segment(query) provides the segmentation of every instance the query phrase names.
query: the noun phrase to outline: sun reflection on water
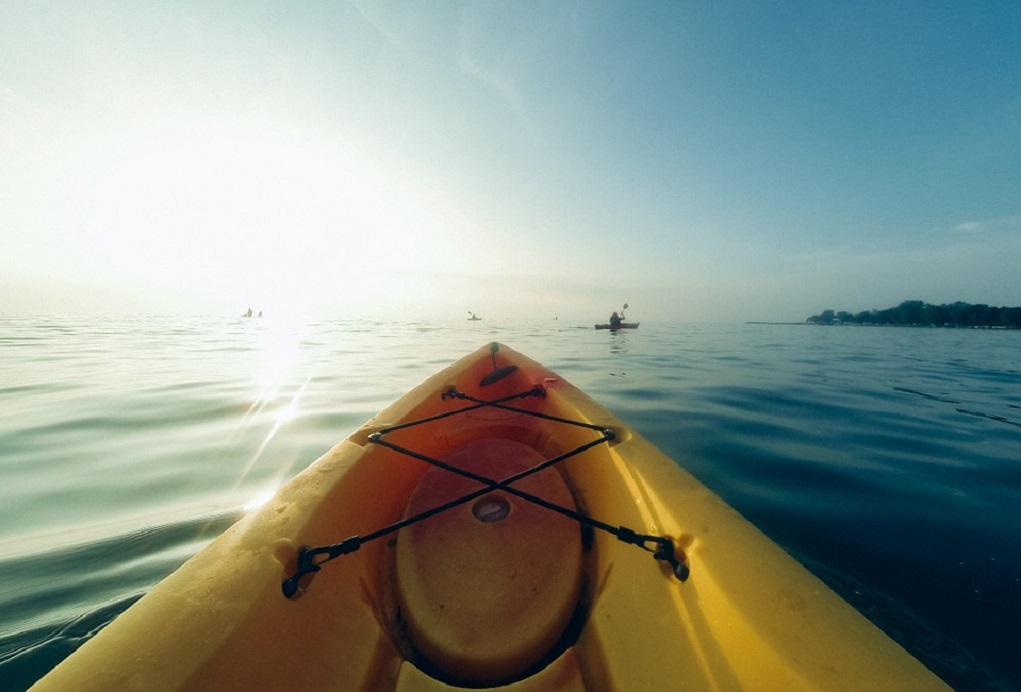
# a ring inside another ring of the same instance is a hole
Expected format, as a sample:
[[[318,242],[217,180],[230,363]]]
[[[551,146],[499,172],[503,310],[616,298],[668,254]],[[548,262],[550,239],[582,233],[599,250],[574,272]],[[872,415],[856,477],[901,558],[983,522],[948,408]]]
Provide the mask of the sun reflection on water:
[[[268,321],[262,334],[262,366],[258,375],[259,396],[252,408],[261,408],[276,401],[281,396],[281,392],[292,379],[292,374],[299,360],[301,340],[305,331],[305,324],[296,322],[280,322]]]
[[[309,327],[306,319],[294,317],[290,319],[281,318],[260,320],[256,326],[258,330],[256,369],[253,375],[253,390],[257,393],[247,411],[241,424],[240,434],[244,437],[268,423],[269,428],[240,471],[237,480],[237,486],[242,485],[252,472],[272,441],[283,428],[299,418],[302,398],[311,377],[300,379],[301,345]],[[274,491],[264,491],[244,505],[245,509],[250,509],[265,501]]]

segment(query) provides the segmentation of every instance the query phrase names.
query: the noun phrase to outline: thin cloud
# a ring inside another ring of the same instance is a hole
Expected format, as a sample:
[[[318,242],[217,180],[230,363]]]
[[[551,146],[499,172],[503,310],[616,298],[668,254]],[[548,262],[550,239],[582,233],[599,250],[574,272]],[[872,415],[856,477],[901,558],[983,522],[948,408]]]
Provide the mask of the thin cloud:
[[[501,35],[494,28],[493,12],[482,6],[468,6],[461,17],[456,59],[459,69],[468,76],[479,79],[493,89],[511,108],[520,121],[527,124],[530,120],[515,74],[514,65],[515,44],[517,40],[513,36]]]
[[[470,3],[464,8],[459,21],[459,39],[456,51],[457,65],[463,74],[481,81],[494,90],[509,106],[520,122],[532,133],[536,124],[529,102],[539,97],[545,72],[558,69],[557,64],[562,58],[557,57],[566,40],[569,44],[576,32],[578,8],[570,5],[545,5],[543,12],[523,12],[516,3]]]
[[[981,232],[984,226],[983,222],[974,221],[959,224],[954,227],[955,230],[961,233],[968,233],[966,234]]]
[[[351,4],[365,20],[369,24],[392,46],[406,55],[412,53],[411,45],[405,32],[398,29],[394,14],[393,6],[370,0],[349,0]],[[387,7],[391,10],[388,16],[386,11]]]
[[[937,227],[935,231],[959,235],[993,234],[1006,233],[1015,233],[1021,229],[1021,215],[984,219],[970,220],[949,226]]]

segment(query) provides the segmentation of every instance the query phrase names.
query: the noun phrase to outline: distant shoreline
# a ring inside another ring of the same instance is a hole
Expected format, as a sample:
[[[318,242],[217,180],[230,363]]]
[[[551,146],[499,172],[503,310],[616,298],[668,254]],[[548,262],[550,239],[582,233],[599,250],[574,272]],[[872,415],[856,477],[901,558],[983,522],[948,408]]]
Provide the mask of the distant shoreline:
[[[942,325],[932,324],[901,324],[838,322],[827,323],[821,322],[783,322],[761,321],[747,321],[743,324],[752,325],[797,326],[830,327],[869,327],[923,329],[974,329],[991,330],[1012,331],[1018,329],[1017,327],[998,325],[968,325],[946,324]]]
[[[871,310],[854,313],[829,309],[807,318],[806,323],[818,325],[889,326],[950,328],[1021,329],[1021,307],[992,306],[984,304],[971,304],[959,301],[951,304],[934,305],[918,300],[908,300],[897,306],[880,310]]]

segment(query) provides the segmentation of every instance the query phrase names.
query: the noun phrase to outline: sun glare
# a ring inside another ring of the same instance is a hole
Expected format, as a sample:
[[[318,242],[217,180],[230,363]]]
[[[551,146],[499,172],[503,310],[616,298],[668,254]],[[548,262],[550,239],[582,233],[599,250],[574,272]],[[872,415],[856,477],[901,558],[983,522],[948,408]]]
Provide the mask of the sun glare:
[[[251,511],[265,505],[274,495],[277,489],[273,488],[268,488],[260,491],[251,497],[248,501],[244,503],[243,508],[246,511]]]
[[[298,319],[255,319],[250,324],[254,329],[258,329],[261,340],[257,371],[252,381],[253,391],[257,392],[241,425],[242,434],[247,434],[254,429],[262,429],[268,422],[269,428],[263,435],[260,443],[240,472],[237,478],[238,485],[242,484],[256,466],[273,440],[283,428],[298,418],[303,394],[310,379],[299,374],[300,346],[308,325]]]
[[[107,174],[97,183],[89,229],[100,266],[111,266],[126,277],[219,297],[252,301],[277,310],[305,312],[326,296],[338,296],[350,301],[365,301],[385,290],[386,269],[412,267],[421,262],[420,241],[400,202],[388,198],[356,162],[327,147],[315,147],[305,142],[218,135],[140,147],[108,168]]]

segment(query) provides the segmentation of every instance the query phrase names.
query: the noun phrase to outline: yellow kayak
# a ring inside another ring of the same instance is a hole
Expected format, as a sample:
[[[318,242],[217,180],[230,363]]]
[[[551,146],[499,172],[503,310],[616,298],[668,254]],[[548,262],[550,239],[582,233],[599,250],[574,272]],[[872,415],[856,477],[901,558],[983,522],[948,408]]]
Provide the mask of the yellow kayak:
[[[942,681],[672,460],[562,377],[507,347],[491,343],[425,381],[365,424],[171,575],[36,684],[36,690],[439,690],[498,687],[502,690],[912,690],[949,689]]]

